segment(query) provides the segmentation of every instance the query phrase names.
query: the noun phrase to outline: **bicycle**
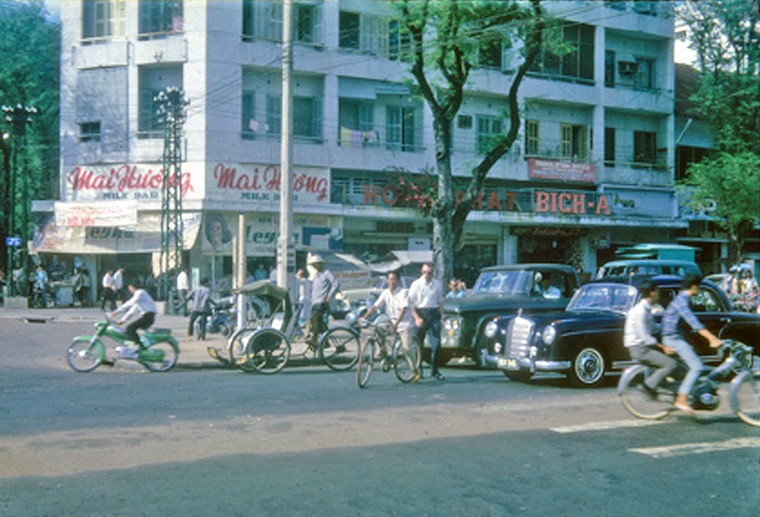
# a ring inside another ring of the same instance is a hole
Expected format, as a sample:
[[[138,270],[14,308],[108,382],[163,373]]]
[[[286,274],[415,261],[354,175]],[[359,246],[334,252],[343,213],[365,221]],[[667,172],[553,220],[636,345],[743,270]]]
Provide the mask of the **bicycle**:
[[[695,384],[690,395],[692,407],[698,410],[714,410],[720,405],[718,390],[719,382],[727,382],[731,374],[736,374],[730,382],[729,399],[733,411],[743,422],[756,427],[760,426],[760,365],[753,365],[753,349],[745,344],[731,340],[725,340],[718,353],[726,354],[724,361],[720,365],[709,369]],[[672,407],[681,381],[677,378],[668,379],[655,395],[650,395],[642,388],[643,382],[651,372],[651,367],[643,364],[637,364],[625,369],[618,384],[618,394],[625,409],[635,417],[645,419],[661,419],[676,409]]]
[[[391,332],[390,325],[387,318],[378,318],[373,322],[361,319],[360,327],[372,327],[372,332],[368,339],[361,345],[357,365],[357,383],[360,388],[365,388],[369,381],[377,362],[384,373],[393,369],[398,380],[403,383],[408,383],[419,378],[416,366],[416,359],[413,351],[406,350],[398,333]],[[390,340],[390,354],[388,351]]]

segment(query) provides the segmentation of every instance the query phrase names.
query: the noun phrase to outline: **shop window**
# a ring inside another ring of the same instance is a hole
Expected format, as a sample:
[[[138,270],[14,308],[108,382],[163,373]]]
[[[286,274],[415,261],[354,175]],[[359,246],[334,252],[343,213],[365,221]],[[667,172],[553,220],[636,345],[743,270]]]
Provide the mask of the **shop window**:
[[[124,35],[125,25],[125,4],[124,0],[84,0],[82,6],[83,11],[82,16],[82,39],[106,39]]]
[[[139,5],[139,31],[140,35],[152,37],[154,35],[158,35],[181,32],[183,29],[183,4],[182,0],[140,0]]]

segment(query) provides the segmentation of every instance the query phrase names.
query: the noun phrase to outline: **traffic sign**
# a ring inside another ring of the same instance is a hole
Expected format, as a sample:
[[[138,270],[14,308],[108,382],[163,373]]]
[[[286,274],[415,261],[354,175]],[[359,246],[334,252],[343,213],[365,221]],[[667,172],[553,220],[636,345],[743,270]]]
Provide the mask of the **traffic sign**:
[[[5,242],[6,246],[11,247],[20,247],[22,243],[22,239],[19,237],[13,237],[10,236],[6,237]]]

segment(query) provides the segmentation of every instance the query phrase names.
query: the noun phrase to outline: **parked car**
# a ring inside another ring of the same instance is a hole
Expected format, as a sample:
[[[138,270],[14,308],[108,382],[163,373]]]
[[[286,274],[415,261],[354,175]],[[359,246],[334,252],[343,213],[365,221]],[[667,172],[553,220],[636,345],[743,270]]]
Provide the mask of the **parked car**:
[[[462,298],[450,298],[443,302],[441,347],[437,356],[439,364],[443,365],[453,357],[459,356],[477,359],[486,342],[482,332],[484,326],[495,316],[514,315],[521,309],[524,314],[561,310],[565,307],[579,286],[579,281],[575,269],[571,266],[559,264],[515,264],[483,268],[472,289]]]
[[[558,312],[493,318],[483,331],[487,344],[487,349],[482,358],[484,363],[502,370],[509,379],[517,381],[528,381],[536,372],[563,372],[574,386],[587,387],[599,384],[607,372],[622,369],[631,364],[631,359],[623,344],[623,333],[626,313],[639,299],[635,277],[633,282],[600,280],[589,283],[580,288],[568,305],[566,311]],[[760,315],[733,311],[726,295],[713,283],[704,280],[700,292],[691,299],[691,308],[709,330],[722,339],[735,339],[754,347],[756,355],[760,355]],[[660,304],[666,306],[680,291],[682,278],[674,276],[649,277],[660,289]],[[706,364],[719,363],[721,358],[708,345],[707,341],[696,333],[689,333],[688,339]]]
[[[683,277],[687,274],[692,274],[701,275],[701,269],[694,261],[661,259],[631,259],[629,260],[618,260],[605,263],[598,271],[596,278],[619,277],[624,277],[634,275],[674,275]]]

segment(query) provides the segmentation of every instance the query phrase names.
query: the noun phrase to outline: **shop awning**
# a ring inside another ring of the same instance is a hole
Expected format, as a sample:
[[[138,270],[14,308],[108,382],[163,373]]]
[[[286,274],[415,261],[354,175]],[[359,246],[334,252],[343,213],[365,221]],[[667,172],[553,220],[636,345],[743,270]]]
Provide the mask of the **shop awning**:
[[[58,225],[54,216],[35,237],[29,245],[29,253],[84,254],[122,254],[159,252],[161,244],[161,214],[138,214],[136,225],[123,227],[69,226]],[[183,219],[183,249],[193,248],[199,232],[201,218],[200,214],[184,214]]]

